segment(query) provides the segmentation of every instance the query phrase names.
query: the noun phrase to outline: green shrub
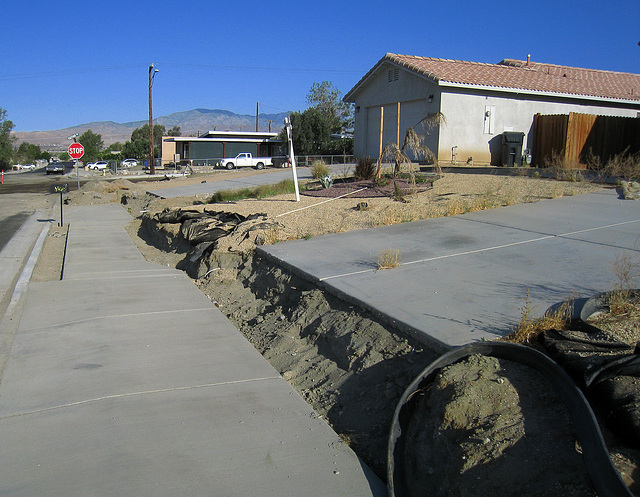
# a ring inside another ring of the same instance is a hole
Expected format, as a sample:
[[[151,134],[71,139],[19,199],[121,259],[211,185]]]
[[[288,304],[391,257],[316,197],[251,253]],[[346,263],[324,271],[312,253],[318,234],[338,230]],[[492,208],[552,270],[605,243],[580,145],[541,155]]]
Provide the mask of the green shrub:
[[[311,174],[314,179],[318,180],[327,176],[331,173],[327,165],[323,161],[319,160],[314,160],[312,163]]]
[[[356,166],[354,174],[355,179],[368,180],[373,178],[375,174],[376,170],[376,165],[374,161],[369,157],[359,158]]]
[[[333,178],[329,175],[320,178],[321,185],[322,183],[323,188],[327,189],[332,187],[334,182]]]

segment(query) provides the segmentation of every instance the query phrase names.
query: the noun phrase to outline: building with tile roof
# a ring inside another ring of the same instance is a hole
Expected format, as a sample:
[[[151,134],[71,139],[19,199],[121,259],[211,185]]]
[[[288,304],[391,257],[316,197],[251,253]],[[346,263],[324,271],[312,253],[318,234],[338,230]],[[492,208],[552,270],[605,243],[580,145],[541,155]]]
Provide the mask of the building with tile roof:
[[[578,113],[611,116],[640,117],[640,75],[608,71],[577,68],[534,62],[528,56],[526,61],[506,59],[496,64],[463,61],[387,53],[346,95],[344,100],[355,104],[354,152],[356,156],[379,157],[381,130],[383,144],[402,140],[408,127],[413,127],[425,117],[439,112],[444,115],[446,123],[428,132],[424,130],[427,146],[442,161],[464,162],[472,156],[474,162],[498,165],[502,159],[502,136],[504,132],[524,132],[523,148],[533,149],[533,121],[535,115]]]

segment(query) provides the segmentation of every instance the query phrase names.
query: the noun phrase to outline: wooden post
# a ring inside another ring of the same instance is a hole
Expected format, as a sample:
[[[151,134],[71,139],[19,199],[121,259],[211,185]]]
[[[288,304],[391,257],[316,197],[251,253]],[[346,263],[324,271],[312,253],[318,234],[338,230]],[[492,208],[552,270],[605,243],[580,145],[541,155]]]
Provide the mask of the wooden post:
[[[383,155],[382,154],[383,146],[383,137],[384,115],[384,108],[385,107],[381,106],[380,111],[380,121],[379,142],[379,156]]]
[[[397,130],[396,143],[399,150],[400,147],[400,102],[397,102]]]
[[[383,149],[383,138],[384,116],[384,106],[381,106],[380,111],[380,120],[379,143],[379,155],[376,174],[376,177],[379,178],[381,177],[382,153]]]

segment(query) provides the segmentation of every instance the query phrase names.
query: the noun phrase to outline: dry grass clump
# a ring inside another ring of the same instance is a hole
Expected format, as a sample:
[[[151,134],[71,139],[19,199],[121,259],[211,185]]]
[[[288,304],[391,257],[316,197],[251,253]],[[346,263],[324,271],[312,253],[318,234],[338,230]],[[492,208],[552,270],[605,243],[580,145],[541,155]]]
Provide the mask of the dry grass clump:
[[[374,178],[376,171],[376,163],[369,157],[359,158],[355,168],[354,175],[355,179],[369,180]]]
[[[626,151],[617,155],[616,155],[609,160],[603,169],[608,175],[617,177],[632,181],[640,179],[640,152],[630,154]]]
[[[330,170],[328,166],[321,160],[313,160],[311,168],[311,174],[314,179],[319,180],[326,177],[330,175]]]
[[[635,284],[640,276],[640,264],[625,254],[622,255],[618,254],[612,266],[613,271],[617,279],[613,289],[609,296],[609,312],[614,315],[619,316],[630,316],[640,314],[640,296],[635,289]]]
[[[401,259],[401,255],[400,251],[391,249],[385,249],[380,252],[378,256],[377,265],[379,270],[390,269],[397,267],[400,263]]]
[[[527,345],[531,345],[542,332],[553,329],[565,329],[570,321],[573,310],[573,305],[568,299],[555,309],[538,318],[532,318],[531,316],[535,308],[530,301],[529,290],[527,290],[524,307],[521,310],[521,320],[512,332],[501,339],[505,341]]]

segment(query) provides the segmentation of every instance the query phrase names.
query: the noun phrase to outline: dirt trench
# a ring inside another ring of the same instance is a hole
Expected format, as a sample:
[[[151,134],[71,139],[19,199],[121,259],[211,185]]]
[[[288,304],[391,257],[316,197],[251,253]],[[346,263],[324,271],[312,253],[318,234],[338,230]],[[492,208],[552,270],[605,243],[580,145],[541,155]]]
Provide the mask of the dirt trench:
[[[436,358],[437,354],[379,321],[370,313],[324,292],[305,280],[252,253],[214,252],[196,261],[190,259],[191,248],[172,227],[158,225],[149,217],[135,223],[137,234],[145,243],[173,256],[174,265],[188,273],[200,289],[230,320],[270,363],[382,479],[386,479],[387,440],[395,409],[402,394],[411,381]],[[155,251],[155,256],[144,255],[152,260],[162,258],[161,263],[168,264],[167,260]]]

